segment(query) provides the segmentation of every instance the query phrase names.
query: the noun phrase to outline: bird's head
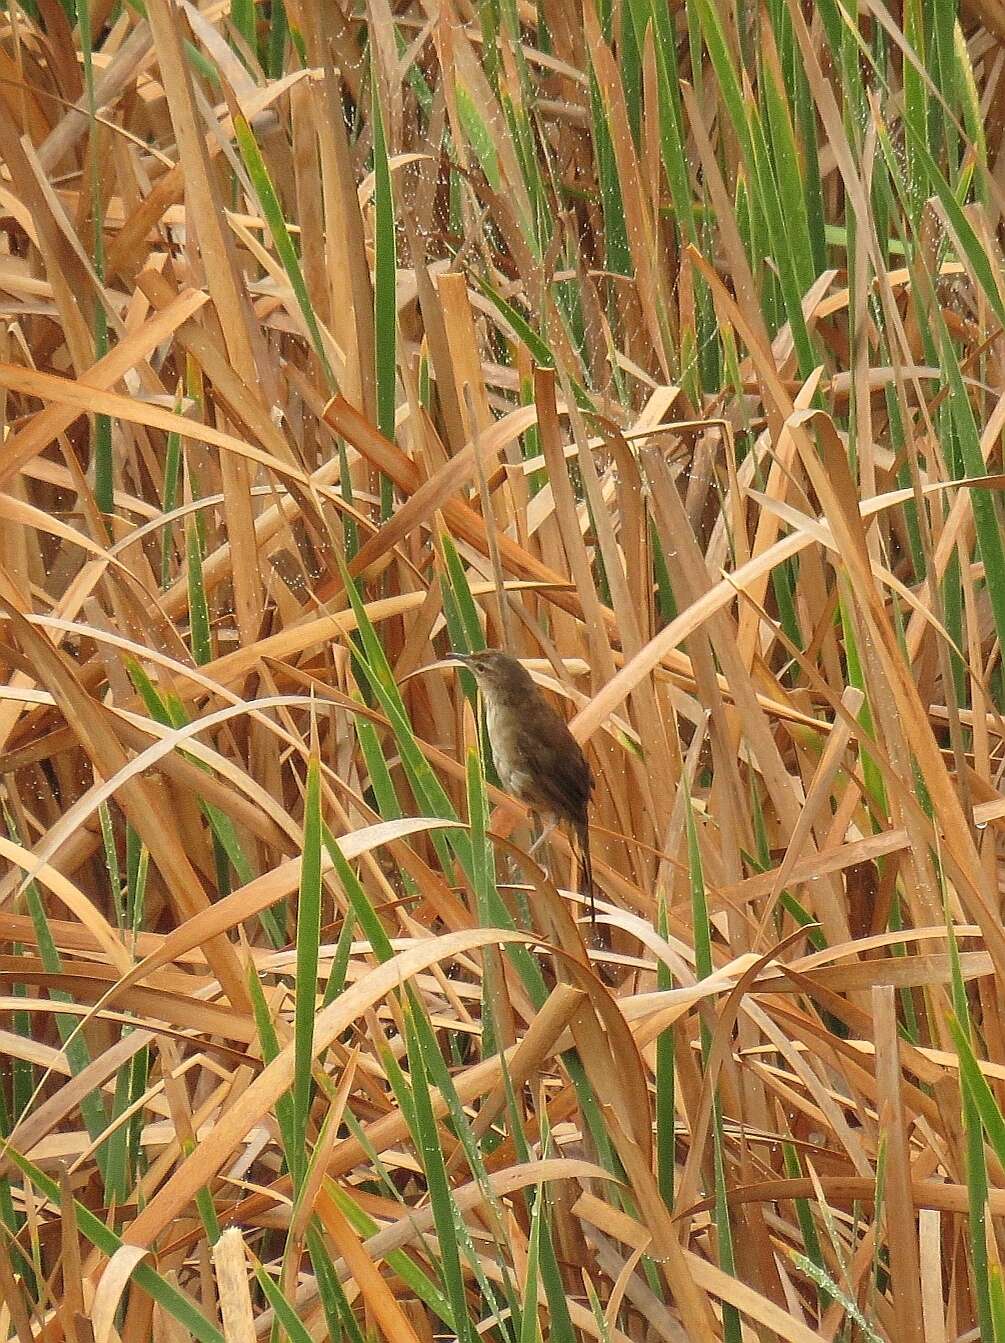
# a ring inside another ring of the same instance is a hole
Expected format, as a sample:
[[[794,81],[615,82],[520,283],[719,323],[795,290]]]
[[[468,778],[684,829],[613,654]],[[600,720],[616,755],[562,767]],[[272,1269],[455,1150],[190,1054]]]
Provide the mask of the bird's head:
[[[487,649],[470,654],[451,654],[449,660],[464,666],[473,674],[482,692],[504,692],[508,690],[534,688],[531,676],[517,659],[498,649]]]

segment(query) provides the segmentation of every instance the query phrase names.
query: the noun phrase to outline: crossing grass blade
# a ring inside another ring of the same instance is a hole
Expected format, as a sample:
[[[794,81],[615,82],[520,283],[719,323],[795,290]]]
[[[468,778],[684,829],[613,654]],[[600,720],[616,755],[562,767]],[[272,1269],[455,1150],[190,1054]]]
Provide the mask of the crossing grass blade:
[[[410,1069],[414,1084],[415,1122],[441,1253],[441,1263],[445,1289],[458,1338],[468,1343],[474,1343],[474,1333],[468,1312],[458,1243],[463,1240],[459,1215],[452,1199],[430,1100],[428,1083],[420,1047],[412,1025],[406,1017],[406,1030],[408,1034]]]

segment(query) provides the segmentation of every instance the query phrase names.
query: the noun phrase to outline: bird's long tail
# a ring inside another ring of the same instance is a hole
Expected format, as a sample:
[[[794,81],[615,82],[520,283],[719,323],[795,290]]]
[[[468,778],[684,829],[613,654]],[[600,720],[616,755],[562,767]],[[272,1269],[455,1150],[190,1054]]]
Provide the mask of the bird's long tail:
[[[588,823],[584,822],[576,825],[576,831],[579,851],[581,870],[581,894],[589,897],[591,925],[596,927],[596,914],[595,891],[591,855]]]

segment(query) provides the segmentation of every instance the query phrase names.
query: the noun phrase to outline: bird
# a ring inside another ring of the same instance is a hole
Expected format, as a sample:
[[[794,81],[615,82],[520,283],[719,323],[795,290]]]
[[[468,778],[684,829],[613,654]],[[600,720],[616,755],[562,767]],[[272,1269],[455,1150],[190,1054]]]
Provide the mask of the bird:
[[[596,910],[589,836],[588,811],[595,782],[588,760],[560,714],[550,704],[520,661],[502,650],[491,648],[468,654],[451,654],[448,660],[463,665],[473,674],[484,701],[488,735],[497,772],[504,789],[547,823],[531,850],[532,854],[561,821],[570,825],[576,836],[585,895],[589,898],[591,922],[595,927]]]

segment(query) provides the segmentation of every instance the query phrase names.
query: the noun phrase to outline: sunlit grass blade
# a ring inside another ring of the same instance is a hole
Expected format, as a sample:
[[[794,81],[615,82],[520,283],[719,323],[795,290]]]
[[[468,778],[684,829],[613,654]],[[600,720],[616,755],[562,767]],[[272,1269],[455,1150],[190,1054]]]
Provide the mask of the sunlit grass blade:
[[[853,1320],[861,1333],[861,1337],[869,1343],[883,1343],[883,1337],[872,1326],[854,1299],[838,1285],[828,1273],[817,1264],[805,1256],[793,1251],[789,1251],[793,1262],[829,1298],[839,1304],[849,1319]]]

